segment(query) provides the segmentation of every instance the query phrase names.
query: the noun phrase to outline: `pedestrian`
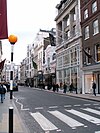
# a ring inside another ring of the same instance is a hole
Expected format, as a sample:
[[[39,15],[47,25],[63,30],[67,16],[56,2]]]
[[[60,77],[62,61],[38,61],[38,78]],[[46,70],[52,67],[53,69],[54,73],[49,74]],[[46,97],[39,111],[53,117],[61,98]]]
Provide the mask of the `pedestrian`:
[[[73,83],[71,83],[70,86],[69,90],[71,94],[71,91],[72,93],[74,86],[73,88]]]
[[[54,82],[52,86],[53,88],[54,93],[56,90],[56,84]]]
[[[1,102],[2,104],[5,96],[6,90],[3,86],[4,85],[0,84],[0,92],[1,98]]]
[[[7,88],[6,85],[3,84],[4,92],[4,100],[5,98],[5,93],[7,92]]]
[[[60,85],[56,84],[56,89],[58,93],[59,90],[59,86]]]
[[[94,81],[92,85],[93,93],[96,97],[96,83]]]
[[[67,89],[67,86],[64,81],[63,89],[63,93],[66,93]]]

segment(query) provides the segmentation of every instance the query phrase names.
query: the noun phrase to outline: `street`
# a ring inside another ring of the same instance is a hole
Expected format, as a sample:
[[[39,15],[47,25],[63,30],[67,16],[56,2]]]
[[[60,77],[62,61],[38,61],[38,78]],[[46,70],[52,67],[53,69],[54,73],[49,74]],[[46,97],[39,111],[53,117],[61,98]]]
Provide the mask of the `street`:
[[[65,94],[59,94],[51,91],[38,89],[39,88],[20,87],[18,92],[14,92],[14,98],[15,104],[17,107],[23,122],[29,131],[29,133],[59,133],[57,132],[64,133],[100,133],[100,103],[95,101],[84,100],[79,98],[70,97]]]

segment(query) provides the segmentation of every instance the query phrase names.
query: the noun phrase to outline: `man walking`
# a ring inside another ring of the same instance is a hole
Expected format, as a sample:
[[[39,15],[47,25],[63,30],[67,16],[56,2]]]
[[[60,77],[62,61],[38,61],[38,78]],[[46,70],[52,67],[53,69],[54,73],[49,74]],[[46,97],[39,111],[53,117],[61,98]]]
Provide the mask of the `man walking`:
[[[93,91],[93,93],[96,97],[96,91],[95,93],[96,87],[96,83],[94,81],[92,85]]]
[[[6,91],[6,89],[2,86],[4,85],[0,84],[0,91],[1,99],[1,103],[3,103],[4,98]]]

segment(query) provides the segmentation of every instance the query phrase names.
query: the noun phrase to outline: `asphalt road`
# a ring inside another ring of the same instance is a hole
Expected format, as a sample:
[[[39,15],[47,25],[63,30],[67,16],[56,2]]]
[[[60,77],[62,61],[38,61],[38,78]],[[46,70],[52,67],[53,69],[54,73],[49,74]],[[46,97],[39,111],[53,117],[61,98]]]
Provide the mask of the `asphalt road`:
[[[29,131],[29,133],[75,133],[100,133],[100,103],[92,101],[80,99],[78,98],[70,97],[66,95],[59,94],[51,91],[42,90],[33,88],[23,87],[19,87],[19,91],[14,93],[14,100],[16,105],[18,109],[23,122],[25,124]]]

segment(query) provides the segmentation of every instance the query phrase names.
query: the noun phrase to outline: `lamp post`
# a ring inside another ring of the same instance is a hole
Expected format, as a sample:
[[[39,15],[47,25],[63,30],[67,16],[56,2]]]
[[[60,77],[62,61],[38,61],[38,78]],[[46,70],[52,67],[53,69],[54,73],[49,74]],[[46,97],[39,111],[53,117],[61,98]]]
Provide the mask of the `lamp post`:
[[[9,41],[11,45],[11,65],[10,78],[10,99],[12,99],[13,87],[13,55],[14,45],[17,41],[17,37],[14,35],[10,35],[8,38]]]

